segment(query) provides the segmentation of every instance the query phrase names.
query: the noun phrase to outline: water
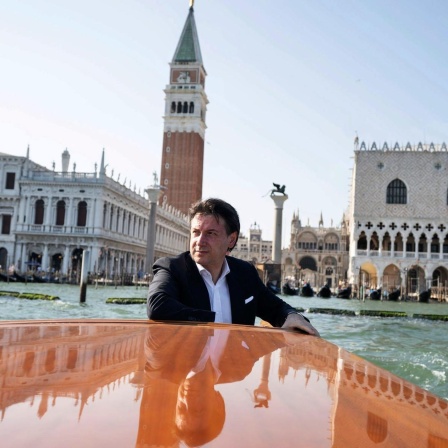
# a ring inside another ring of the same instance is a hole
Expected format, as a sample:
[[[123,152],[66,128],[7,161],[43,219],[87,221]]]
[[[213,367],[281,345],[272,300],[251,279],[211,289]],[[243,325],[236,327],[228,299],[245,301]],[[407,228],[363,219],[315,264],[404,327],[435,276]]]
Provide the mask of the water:
[[[282,296],[292,306],[308,309],[313,308],[331,308],[353,310],[357,315],[353,316],[305,313],[324,338],[448,400],[448,322],[412,318],[412,314],[435,314],[448,315],[448,303],[387,302],[371,301],[361,302],[356,300],[309,298],[293,296]],[[146,319],[146,308],[144,304],[132,305],[105,304],[106,299],[110,297],[146,297],[147,287],[138,287],[88,286],[86,304],[79,304],[80,286],[47,284],[11,284],[2,283],[0,287],[0,291],[32,292],[59,296],[61,300],[57,301],[27,300],[0,296],[1,320],[84,318],[130,319]],[[383,318],[358,315],[363,309],[374,310],[405,311],[409,317],[403,318]]]

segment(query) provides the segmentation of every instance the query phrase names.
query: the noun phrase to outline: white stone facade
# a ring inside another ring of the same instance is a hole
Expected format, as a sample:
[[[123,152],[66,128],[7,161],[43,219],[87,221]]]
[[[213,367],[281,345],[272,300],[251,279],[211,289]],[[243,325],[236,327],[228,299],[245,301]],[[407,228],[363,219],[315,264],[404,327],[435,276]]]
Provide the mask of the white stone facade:
[[[349,209],[350,233],[350,262],[349,277],[354,285],[364,285],[368,287],[381,287],[389,291],[400,288],[403,295],[417,295],[428,288],[447,287],[448,277],[448,153],[446,145],[407,145],[403,147],[396,145],[390,149],[386,144],[379,150],[374,143],[370,148],[363,143],[355,151],[352,184]]]
[[[48,272],[57,272],[71,278],[79,276],[81,256],[84,250],[90,250],[90,264],[88,271],[101,273],[106,277],[133,275],[150,270],[145,265],[149,212],[149,201],[141,194],[108,176],[104,167],[104,151],[99,171],[91,173],[80,173],[67,170],[69,155],[67,151],[63,154],[63,170],[59,172],[41,166],[26,158],[0,153],[0,262],[3,270],[8,267],[23,272],[31,269]],[[158,206],[156,224],[155,258],[177,254],[188,249],[189,233],[189,223],[187,217],[169,206]]]
[[[255,264],[264,263],[271,260],[272,250],[272,241],[263,240],[262,235],[262,231],[257,223],[251,225],[247,236],[241,233],[240,234],[236,247],[232,250],[231,255],[237,258],[251,262]]]

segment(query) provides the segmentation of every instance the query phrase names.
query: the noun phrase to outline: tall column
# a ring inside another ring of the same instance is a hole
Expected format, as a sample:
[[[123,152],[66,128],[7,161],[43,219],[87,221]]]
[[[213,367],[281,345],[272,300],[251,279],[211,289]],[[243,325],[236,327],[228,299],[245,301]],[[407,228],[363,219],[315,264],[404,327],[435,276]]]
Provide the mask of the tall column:
[[[44,244],[42,259],[41,266],[42,271],[46,272],[47,271],[49,267],[49,263],[48,256],[49,256],[48,245],[46,244]]]
[[[65,248],[63,260],[62,273],[67,275],[70,264],[70,257],[71,255],[69,246],[66,246]]]
[[[156,221],[157,203],[161,191],[160,187],[155,180],[154,186],[149,187],[144,191],[147,193],[149,202],[149,216],[147,232],[147,241],[145,272],[149,274],[150,281],[152,278],[152,273],[151,268],[153,264],[154,260],[154,256],[156,229]],[[155,178],[156,181],[156,175]]]
[[[282,226],[282,222],[283,204],[288,198],[287,194],[277,195],[272,192],[270,196],[274,203],[275,212],[274,233],[273,238],[272,259],[273,263],[281,264]]]

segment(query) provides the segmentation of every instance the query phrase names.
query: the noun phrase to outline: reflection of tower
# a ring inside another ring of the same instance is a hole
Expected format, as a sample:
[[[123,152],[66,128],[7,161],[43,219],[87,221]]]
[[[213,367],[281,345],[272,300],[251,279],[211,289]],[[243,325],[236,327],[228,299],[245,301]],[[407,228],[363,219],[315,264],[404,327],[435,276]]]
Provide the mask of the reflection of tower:
[[[160,202],[166,202],[184,213],[188,213],[189,205],[202,198],[203,168],[206,106],[208,102],[204,88],[206,73],[203,64],[195,22],[192,5],[170,66],[170,79],[165,91],[166,97],[161,172],[161,185],[166,188]]]
[[[259,386],[254,390],[254,395],[255,407],[263,407],[268,408],[269,406],[268,402],[270,401],[271,397],[271,393],[269,389],[269,377],[271,361],[272,352],[263,356],[262,373]]]

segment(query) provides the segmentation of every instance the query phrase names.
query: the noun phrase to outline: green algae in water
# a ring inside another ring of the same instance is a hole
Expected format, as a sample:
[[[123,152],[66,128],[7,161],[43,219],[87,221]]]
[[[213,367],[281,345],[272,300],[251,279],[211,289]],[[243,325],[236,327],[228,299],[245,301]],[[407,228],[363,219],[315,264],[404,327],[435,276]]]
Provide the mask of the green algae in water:
[[[143,304],[147,302],[146,298],[108,298],[105,303],[111,304],[109,303],[117,304],[121,304],[125,305],[132,304]]]

